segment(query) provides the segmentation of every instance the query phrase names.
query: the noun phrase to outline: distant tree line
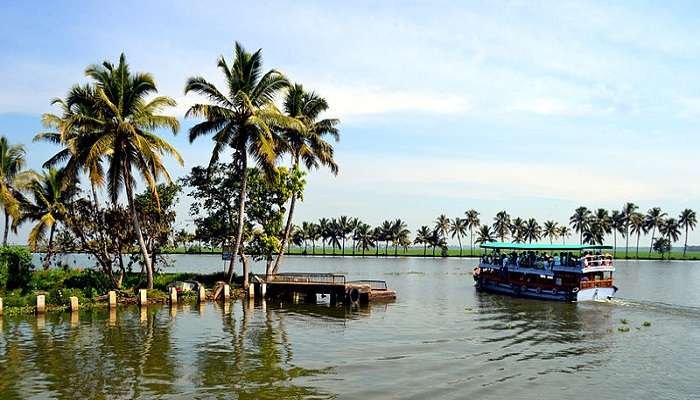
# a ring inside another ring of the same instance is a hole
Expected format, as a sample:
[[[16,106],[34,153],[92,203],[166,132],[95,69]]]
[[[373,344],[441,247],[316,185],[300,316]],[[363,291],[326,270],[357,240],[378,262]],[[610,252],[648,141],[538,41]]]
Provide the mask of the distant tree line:
[[[303,248],[306,253],[310,245],[314,254],[319,240],[322,250],[321,254],[326,254],[326,246],[337,249],[344,255],[347,241],[352,240],[350,251],[363,254],[386,255],[397,254],[399,248],[407,249],[414,245],[422,246],[424,255],[430,254],[436,257],[436,250],[440,249],[442,255],[446,253],[448,239],[456,240],[459,247],[459,255],[464,256],[464,242],[469,242],[469,254],[474,255],[474,245],[494,241],[511,241],[515,243],[534,243],[542,241],[566,243],[566,239],[577,233],[580,244],[602,245],[611,235],[615,252],[618,248],[618,237],[625,240],[625,258],[629,258],[630,238],[634,239],[635,257],[639,258],[640,237],[650,235],[649,255],[655,250],[663,255],[671,250],[672,245],[684,236],[683,256],[686,257],[688,233],[696,228],[697,220],[695,210],[684,209],[677,218],[671,217],[659,207],[653,207],[645,213],[638,212],[638,206],[628,202],[619,210],[609,210],[601,208],[590,210],[586,207],[578,207],[571,216],[567,225],[547,219],[542,225],[534,218],[511,217],[506,211],[498,212],[490,225],[482,223],[479,212],[472,209],[465,212],[463,216],[452,218],[441,214],[432,226],[422,225],[413,236],[402,219],[387,220],[374,227],[355,218],[344,216],[337,218],[322,218],[317,222],[305,222],[293,228],[291,244]]]

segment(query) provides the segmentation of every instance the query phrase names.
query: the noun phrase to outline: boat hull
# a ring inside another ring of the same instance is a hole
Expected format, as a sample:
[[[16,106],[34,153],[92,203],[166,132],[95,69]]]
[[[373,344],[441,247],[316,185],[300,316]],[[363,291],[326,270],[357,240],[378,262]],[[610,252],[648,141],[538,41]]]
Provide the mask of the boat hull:
[[[484,280],[475,284],[477,290],[493,293],[504,294],[519,297],[555,301],[574,301],[578,302],[604,300],[611,299],[615,293],[615,288],[594,288],[581,290],[576,293],[563,291],[551,290],[545,290],[534,288],[520,287],[505,283]]]

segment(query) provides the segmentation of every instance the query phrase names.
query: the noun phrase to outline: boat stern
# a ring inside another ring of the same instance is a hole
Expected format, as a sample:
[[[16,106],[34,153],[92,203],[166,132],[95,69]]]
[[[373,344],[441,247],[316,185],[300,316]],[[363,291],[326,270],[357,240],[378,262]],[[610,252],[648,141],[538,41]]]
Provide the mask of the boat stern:
[[[591,288],[580,290],[576,293],[576,302],[591,301],[608,300],[614,297],[617,288],[613,287],[599,287],[597,288]]]

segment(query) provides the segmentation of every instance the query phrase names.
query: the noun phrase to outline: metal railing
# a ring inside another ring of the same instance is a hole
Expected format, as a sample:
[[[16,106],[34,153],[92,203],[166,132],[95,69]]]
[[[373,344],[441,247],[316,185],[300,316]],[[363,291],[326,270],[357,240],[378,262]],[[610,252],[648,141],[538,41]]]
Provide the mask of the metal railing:
[[[387,286],[386,281],[380,280],[353,280],[355,281],[350,281],[347,283],[354,284],[365,284],[369,285],[371,290],[387,290]]]
[[[613,287],[613,280],[611,279],[606,279],[602,280],[598,280],[582,281],[580,283],[580,289],[598,288],[602,288]]]
[[[291,283],[308,283],[331,284],[343,285],[346,283],[346,279],[344,275],[328,273],[301,273],[289,272],[287,273],[279,273],[269,277],[268,282]]]

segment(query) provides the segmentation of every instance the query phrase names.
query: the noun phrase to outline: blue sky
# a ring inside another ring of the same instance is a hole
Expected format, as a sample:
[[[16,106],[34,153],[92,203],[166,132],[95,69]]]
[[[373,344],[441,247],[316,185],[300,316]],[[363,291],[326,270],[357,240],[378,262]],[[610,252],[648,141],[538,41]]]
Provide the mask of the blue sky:
[[[341,171],[337,178],[324,171],[311,173],[305,199],[298,209],[298,221],[347,214],[375,224],[386,218],[404,218],[412,228],[431,223],[439,213],[460,217],[466,209],[476,208],[489,223],[497,211],[505,208],[513,216],[566,221],[576,206],[619,208],[628,200],[639,204],[642,210],[659,205],[671,214],[700,206],[700,191],[696,178],[700,121],[700,11],[694,2],[534,2],[283,2],[59,2],[37,3],[8,1],[0,9],[0,134],[26,144],[30,167],[37,168],[56,148],[30,141],[41,129],[40,114],[51,110],[50,98],[64,95],[72,84],[84,81],[85,66],[107,59],[115,60],[123,50],[134,70],[152,72],[162,93],[175,98],[180,105],[172,112],[180,116],[197,99],[183,94],[184,79],[196,74],[221,83],[215,63],[220,54],[231,57],[234,40],[251,49],[262,48],[266,67],[278,69],[328,98],[331,116],[340,118],[342,138],[336,149]],[[172,141],[185,157],[186,167],[172,166],[173,175],[180,176],[193,166],[207,162],[212,145],[206,138],[189,145],[185,132],[195,121],[183,120],[183,129]],[[178,225],[187,225],[187,200],[183,198]],[[24,241],[26,226],[14,240]],[[700,242],[699,233],[691,235],[691,242]]]

